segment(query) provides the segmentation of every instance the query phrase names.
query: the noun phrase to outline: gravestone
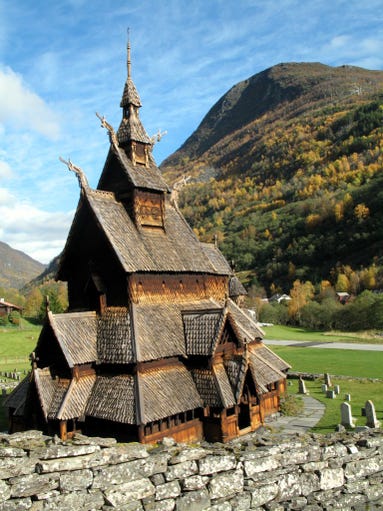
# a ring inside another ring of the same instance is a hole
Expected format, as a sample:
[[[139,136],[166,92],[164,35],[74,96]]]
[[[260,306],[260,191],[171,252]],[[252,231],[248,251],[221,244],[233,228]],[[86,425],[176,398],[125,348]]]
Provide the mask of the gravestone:
[[[334,387],[334,391],[336,395],[339,395],[340,393],[340,387],[339,385],[335,385]]]
[[[330,376],[328,373],[325,373],[324,376],[324,383],[329,387],[331,387],[332,386]]]
[[[335,399],[336,396],[334,390],[327,390],[326,397],[330,399]]]
[[[307,394],[307,392],[304,380],[301,378],[299,378],[299,386],[298,393],[301,394]]]
[[[346,401],[350,402],[351,400],[351,395],[349,394],[345,394],[345,401]]]
[[[371,428],[379,428],[381,423],[377,420],[376,415],[375,408],[373,403],[371,400],[367,400],[365,404],[366,416],[366,425]]]
[[[322,391],[323,393],[327,393],[328,387],[326,384],[322,384]]]
[[[340,407],[341,409],[341,423],[344,427],[349,428],[354,428],[355,426],[353,422],[353,420],[351,410],[351,406],[348,402],[343,402]]]

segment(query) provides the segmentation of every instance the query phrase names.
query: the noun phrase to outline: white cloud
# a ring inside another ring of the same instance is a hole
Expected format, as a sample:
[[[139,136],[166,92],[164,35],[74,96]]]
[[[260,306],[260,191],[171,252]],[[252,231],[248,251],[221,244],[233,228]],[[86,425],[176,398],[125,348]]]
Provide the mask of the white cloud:
[[[57,138],[60,130],[57,116],[45,102],[25,85],[20,75],[16,74],[10,67],[0,68],[0,123],[12,125],[18,129],[24,129],[36,131],[53,140]]]
[[[8,244],[13,248],[23,251],[35,259],[43,263],[47,263],[62,250],[74,215],[74,211],[66,212],[47,212],[27,203],[18,202],[16,198],[6,189],[2,188],[0,191],[0,216],[2,220],[0,227],[0,239]]]

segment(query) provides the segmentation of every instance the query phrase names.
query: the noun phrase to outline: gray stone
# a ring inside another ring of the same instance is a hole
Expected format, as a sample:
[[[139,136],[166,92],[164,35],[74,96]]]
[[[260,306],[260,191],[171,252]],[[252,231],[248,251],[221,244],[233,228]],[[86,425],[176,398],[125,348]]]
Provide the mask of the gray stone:
[[[93,474],[91,470],[87,469],[83,470],[63,473],[60,477],[60,489],[64,492],[69,492],[79,490],[84,490],[92,486],[93,478]]]
[[[176,500],[176,511],[203,511],[211,505],[208,491],[205,489],[195,491],[187,492]]]
[[[373,403],[371,400],[367,400],[365,404],[366,416],[366,425],[371,428],[377,428],[380,426],[380,422],[377,420],[376,415],[375,408]]]
[[[196,475],[185,478],[183,481],[183,489],[186,491],[198,490],[206,486],[207,482],[209,481],[209,477],[205,476]]]
[[[136,460],[124,463],[93,469],[94,476],[93,487],[96,488],[104,489],[112,485],[120,484],[145,477],[148,477],[165,472],[167,468],[167,455],[163,453],[155,454],[148,458],[140,460]],[[161,483],[165,482],[163,479]]]
[[[181,492],[181,490],[179,482],[175,480],[175,481],[168,482],[163,484],[156,487],[155,492],[155,500],[171,499],[179,496]]]
[[[327,398],[331,399],[335,399],[336,395],[334,390],[327,390],[326,395]]]
[[[320,471],[320,490],[327,490],[340,487],[344,484],[345,479],[344,478],[344,473],[342,469],[333,469],[327,468],[329,469],[324,469]]]
[[[101,509],[104,504],[104,499],[100,491],[90,493],[82,492],[73,492],[54,497],[44,502],[44,511],[51,511],[55,510],[62,511],[92,511]]]
[[[255,460],[248,460],[244,462],[244,467],[246,476],[251,478],[257,475],[261,472],[274,470],[280,467],[279,460],[274,457],[267,458],[263,458]]]
[[[347,453],[347,449],[345,445],[338,443],[335,444],[326,446],[323,449],[322,459],[327,460],[331,458],[339,458],[346,455]]]
[[[277,484],[273,483],[258,487],[256,490],[251,492],[251,504],[252,508],[258,507],[263,505],[273,500],[278,494],[279,489]]]
[[[42,431],[32,430],[27,430],[29,431],[14,433],[3,437],[2,442],[10,446],[17,447],[24,449],[29,450],[36,448],[36,447],[45,445],[45,442],[50,438],[43,435]]]
[[[347,480],[350,481],[364,477],[381,471],[383,466],[383,455],[379,455],[367,459],[363,459],[354,461],[347,463],[344,473]]]
[[[332,387],[331,380],[329,373],[324,373],[324,382],[328,387]]]
[[[167,473],[165,475],[167,482],[175,479],[185,479],[185,478],[198,473],[198,467],[196,461],[192,460],[192,461],[183,462],[175,465],[169,466]]]
[[[323,393],[325,393],[326,395],[328,388],[329,387],[325,384],[322,384],[321,388]]]
[[[340,393],[340,387],[339,385],[335,385],[334,387],[334,391],[336,395],[339,395]]]
[[[227,455],[221,456],[209,455],[201,460],[200,458],[199,465],[199,475],[205,475],[233,469],[236,467],[236,460],[234,455]]]
[[[16,511],[31,510],[32,506],[32,502],[30,498],[25,498],[21,499],[14,499],[1,503],[0,504],[0,511]]]
[[[67,458],[61,458],[46,460],[39,461],[36,465],[36,472],[40,474],[57,472],[60,471],[68,471],[79,470],[92,467],[92,463],[94,460],[94,456],[91,454],[83,456],[78,456]]]
[[[115,487],[112,487],[105,490],[105,497],[108,503],[115,507],[122,506],[129,503],[131,501],[138,500],[154,495],[156,490],[153,484],[147,479],[139,479],[121,484]]]
[[[35,467],[36,463],[33,459],[27,458],[4,458],[0,460],[0,479],[7,479],[18,476],[22,475],[31,474],[35,472]]]
[[[350,402],[351,400],[351,394],[345,394],[345,401]]]
[[[232,511],[233,508],[232,507],[230,503],[226,502],[221,502],[223,503],[216,504],[211,506],[206,509],[206,511]]]
[[[36,473],[28,475],[15,477],[10,479],[9,481],[11,485],[11,496],[14,498],[28,497],[53,490],[59,487],[59,475],[57,474],[44,475],[44,476],[43,476]]]
[[[239,494],[234,497],[229,501],[231,505],[233,510],[238,511],[247,511],[250,509],[251,505],[251,497],[250,493],[241,493],[243,494]]]
[[[194,460],[198,460],[205,457],[209,454],[209,451],[205,449],[201,448],[187,448],[189,449],[185,449],[170,458],[169,463],[172,464],[177,464],[182,462]]]
[[[9,485],[5,482],[2,480],[0,480],[0,502],[3,502],[10,498],[11,494],[11,489]]]
[[[354,428],[355,426],[354,422],[353,421],[351,409],[351,405],[347,402],[343,402],[340,406],[341,414],[341,425],[345,427],[346,428]]]
[[[212,500],[220,498],[225,498],[229,496],[232,496],[243,491],[244,479],[242,470],[237,470],[233,472],[227,472],[216,474],[210,481],[208,487],[209,491],[209,495]]]
[[[146,503],[144,506],[145,511],[173,511],[175,508],[175,500],[173,499],[165,499],[165,500]],[[127,511],[125,507],[120,511]]]
[[[17,457],[15,458],[22,457],[26,457],[27,453],[22,449],[17,447],[4,446],[0,446],[0,457],[1,459],[6,458]]]

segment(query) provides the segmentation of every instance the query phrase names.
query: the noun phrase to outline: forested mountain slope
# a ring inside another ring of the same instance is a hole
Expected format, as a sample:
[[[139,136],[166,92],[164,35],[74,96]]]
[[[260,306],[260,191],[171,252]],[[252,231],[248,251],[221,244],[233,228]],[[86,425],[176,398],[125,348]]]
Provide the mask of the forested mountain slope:
[[[178,151],[165,160],[161,167],[167,180],[174,183],[181,175],[193,177],[180,193],[180,207],[202,241],[212,241],[216,235],[221,249],[230,260],[235,260],[236,270],[251,270],[256,279],[267,288],[272,284],[287,291],[295,279],[308,279],[314,282],[331,277],[336,266],[348,265],[356,269],[374,264],[380,269],[383,250],[383,72],[345,66],[335,68],[316,63],[291,63],[274,66],[236,85],[213,106],[196,130]],[[383,281],[377,270],[377,285]]]
[[[21,251],[13,249],[7,244],[0,241],[0,288],[14,288],[18,289],[38,275],[44,270],[45,266],[39,262],[33,259]]]

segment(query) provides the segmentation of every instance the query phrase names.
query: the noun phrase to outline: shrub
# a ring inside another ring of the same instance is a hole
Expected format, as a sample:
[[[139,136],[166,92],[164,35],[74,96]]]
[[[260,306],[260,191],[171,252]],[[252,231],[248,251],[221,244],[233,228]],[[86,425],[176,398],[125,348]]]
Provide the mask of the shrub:
[[[21,318],[20,313],[17,311],[13,311],[9,314],[8,318],[10,323],[16,326],[20,326]]]
[[[0,316],[0,326],[6,326],[8,323],[8,318],[5,316]]]
[[[303,412],[304,404],[302,398],[298,396],[294,395],[285,395],[281,397],[280,404],[280,410],[283,415],[290,416],[294,416],[298,415]]]

